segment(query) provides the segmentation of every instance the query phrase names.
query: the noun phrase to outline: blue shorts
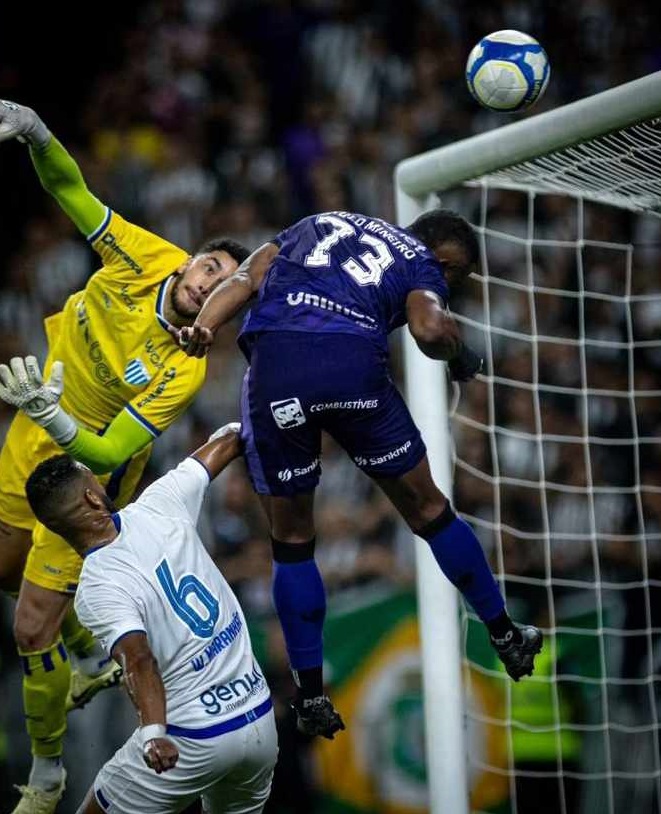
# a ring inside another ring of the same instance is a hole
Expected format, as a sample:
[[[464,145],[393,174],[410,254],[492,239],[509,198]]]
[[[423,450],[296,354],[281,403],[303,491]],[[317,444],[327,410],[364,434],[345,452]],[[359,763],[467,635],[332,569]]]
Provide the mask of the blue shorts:
[[[417,465],[427,453],[424,444],[403,399],[391,379],[386,355],[366,339],[354,335],[293,332],[268,332],[258,336],[252,348],[250,366],[243,381],[241,415],[245,455],[252,484],[257,494],[287,496],[314,491],[321,472],[321,430],[326,431],[343,447],[362,471],[375,478],[398,478]]]

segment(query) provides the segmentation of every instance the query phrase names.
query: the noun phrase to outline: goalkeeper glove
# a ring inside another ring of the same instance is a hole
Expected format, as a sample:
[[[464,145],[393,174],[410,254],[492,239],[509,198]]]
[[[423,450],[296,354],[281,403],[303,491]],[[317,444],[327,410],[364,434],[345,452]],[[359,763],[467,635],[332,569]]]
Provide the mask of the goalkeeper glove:
[[[64,364],[60,361],[54,362],[49,380],[44,383],[39,365],[35,357],[29,356],[24,359],[16,356],[10,360],[10,366],[0,364],[0,399],[22,411],[29,418],[47,431],[58,444],[65,445],[73,439],[77,432],[78,428],[74,420],[60,407],[59,402],[63,392]]]
[[[452,381],[468,381],[473,378],[482,371],[483,363],[483,359],[462,342],[458,353],[447,363]]]
[[[37,148],[42,148],[47,145],[51,137],[51,133],[35,111],[28,107],[4,100],[0,100],[0,142],[13,138]]]

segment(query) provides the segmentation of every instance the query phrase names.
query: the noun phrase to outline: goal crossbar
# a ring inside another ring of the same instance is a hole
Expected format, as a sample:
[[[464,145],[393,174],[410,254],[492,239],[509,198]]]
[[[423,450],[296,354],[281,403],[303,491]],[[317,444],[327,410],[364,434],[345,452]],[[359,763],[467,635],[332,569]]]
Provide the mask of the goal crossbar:
[[[579,183],[581,197],[629,208],[650,211],[661,215],[661,118],[661,71],[561,107],[404,160],[395,169],[395,183],[398,190],[415,199],[465,183],[488,181],[493,187],[521,189],[537,188],[547,192],[578,195]],[[621,151],[623,140],[626,146],[619,170],[613,168],[612,155],[616,149]],[[581,146],[596,139],[589,151],[581,152]],[[609,140],[610,133],[620,141],[613,146]]]

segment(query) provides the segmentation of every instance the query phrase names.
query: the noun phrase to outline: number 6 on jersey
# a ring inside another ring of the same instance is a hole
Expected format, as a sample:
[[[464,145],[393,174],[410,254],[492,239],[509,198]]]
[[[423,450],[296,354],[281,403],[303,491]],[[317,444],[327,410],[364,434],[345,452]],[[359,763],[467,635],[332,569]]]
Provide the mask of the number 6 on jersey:
[[[173,610],[195,635],[201,638],[210,638],[213,634],[214,629],[219,617],[219,605],[218,601],[195,575],[191,574],[184,575],[177,585],[166,558],[164,558],[155,569],[158,580]],[[191,593],[208,614],[205,619],[190,603],[189,599]]]

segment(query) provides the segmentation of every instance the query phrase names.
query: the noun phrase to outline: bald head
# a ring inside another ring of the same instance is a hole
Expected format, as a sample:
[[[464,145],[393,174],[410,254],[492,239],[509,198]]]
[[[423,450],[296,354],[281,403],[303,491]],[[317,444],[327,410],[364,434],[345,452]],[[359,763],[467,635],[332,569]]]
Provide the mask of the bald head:
[[[39,464],[26,481],[26,496],[32,510],[37,519],[50,530],[64,537],[73,545],[75,539],[88,536],[115,509],[100,483],[89,469],[75,460],[69,454],[62,454],[51,457]]]

